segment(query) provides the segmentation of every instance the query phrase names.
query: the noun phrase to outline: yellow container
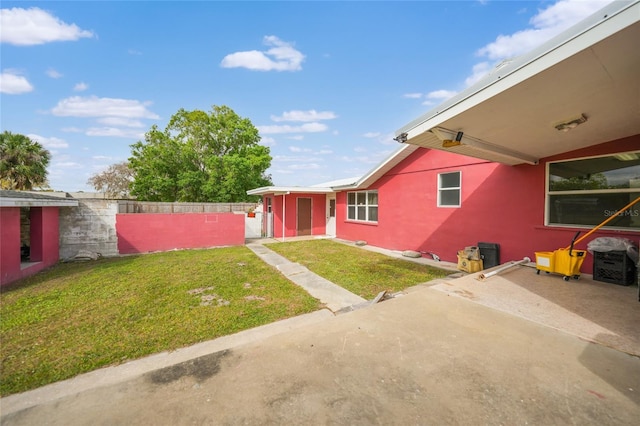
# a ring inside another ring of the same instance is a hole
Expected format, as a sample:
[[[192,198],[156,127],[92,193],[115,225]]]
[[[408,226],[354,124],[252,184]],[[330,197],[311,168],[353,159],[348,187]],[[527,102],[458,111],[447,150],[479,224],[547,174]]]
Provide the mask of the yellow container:
[[[572,276],[576,278],[580,276],[580,269],[585,258],[586,250],[577,250],[559,249],[555,251],[555,263],[554,272],[568,277]]]
[[[548,272],[554,272],[555,262],[555,252],[550,252],[546,251],[544,252],[535,252],[536,260],[536,266],[537,270],[540,270]]]
[[[466,252],[463,250],[458,252],[458,266],[457,264],[458,269],[470,273],[474,273],[483,270],[483,264],[482,260],[469,259]]]

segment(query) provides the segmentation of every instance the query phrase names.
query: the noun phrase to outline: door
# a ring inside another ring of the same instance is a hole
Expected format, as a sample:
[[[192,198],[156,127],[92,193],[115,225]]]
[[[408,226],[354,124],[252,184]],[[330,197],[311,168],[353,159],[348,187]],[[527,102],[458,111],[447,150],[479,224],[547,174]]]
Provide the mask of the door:
[[[330,236],[336,236],[336,213],[335,215],[336,207],[336,198],[335,194],[328,194],[327,199],[326,208],[327,206],[326,215],[326,234]]]
[[[273,227],[274,221],[272,209],[273,202],[271,197],[266,197],[266,211],[264,215],[265,224],[264,225],[265,232],[265,236],[269,238],[274,238],[274,232]]]
[[[297,198],[297,236],[311,235],[311,227],[312,223],[311,212],[311,198]]]

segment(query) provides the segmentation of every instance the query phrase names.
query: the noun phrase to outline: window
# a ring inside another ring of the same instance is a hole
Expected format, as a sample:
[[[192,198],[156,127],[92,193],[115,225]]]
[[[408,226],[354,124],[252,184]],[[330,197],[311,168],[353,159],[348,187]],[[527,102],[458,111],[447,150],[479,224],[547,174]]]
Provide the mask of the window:
[[[347,192],[347,219],[352,220],[374,222],[378,222],[378,194],[377,190],[372,191]]]
[[[444,173],[438,174],[438,207],[461,207],[461,172],[457,172]]]
[[[617,214],[619,210],[640,196],[640,151],[547,163],[547,225],[582,225],[592,227]],[[606,225],[607,227],[640,230],[640,204],[636,204]]]

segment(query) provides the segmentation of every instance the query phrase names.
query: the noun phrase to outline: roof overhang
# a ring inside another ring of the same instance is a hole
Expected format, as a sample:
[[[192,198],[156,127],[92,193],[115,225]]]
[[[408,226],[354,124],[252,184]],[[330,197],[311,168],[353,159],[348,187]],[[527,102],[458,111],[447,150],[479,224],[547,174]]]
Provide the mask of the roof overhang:
[[[434,149],[438,149],[511,165],[522,164],[536,164],[539,159],[622,138],[640,134],[640,51],[637,44],[640,39],[640,1],[614,1],[595,14],[529,53],[499,67],[481,81],[396,132],[396,140],[409,144]],[[565,131],[558,130],[557,125],[574,121],[584,121],[568,125]]]
[[[323,194],[332,193],[335,191],[331,188],[323,187],[315,187],[285,186],[270,186],[266,187],[261,187],[246,191],[248,195],[261,195],[259,196],[268,195],[288,195],[292,193],[300,193]]]

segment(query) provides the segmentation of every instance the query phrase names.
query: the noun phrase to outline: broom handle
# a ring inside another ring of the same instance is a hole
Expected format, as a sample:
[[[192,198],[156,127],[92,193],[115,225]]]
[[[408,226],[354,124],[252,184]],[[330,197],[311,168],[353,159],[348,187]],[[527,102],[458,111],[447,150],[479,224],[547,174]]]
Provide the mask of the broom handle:
[[[617,214],[613,215],[592,229],[587,233],[578,239],[573,242],[572,244],[565,249],[569,249],[572,246],[574,246],[592,234],[606,224],[615,218],[620,214],[628,209],[640,201],[640,196],[620,210]]]

